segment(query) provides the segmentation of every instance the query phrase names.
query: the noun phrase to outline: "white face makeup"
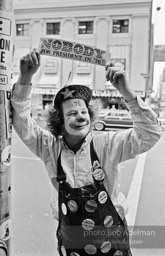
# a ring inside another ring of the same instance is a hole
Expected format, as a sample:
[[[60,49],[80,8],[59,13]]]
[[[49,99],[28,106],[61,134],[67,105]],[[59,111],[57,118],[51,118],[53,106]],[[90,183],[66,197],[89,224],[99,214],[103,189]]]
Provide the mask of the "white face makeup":
[[[81,139],[85,137],[88,133],[90,129],[91,125],[91,123],[89,113],[85,103],[84,100],[80,99],[71,99],[64,101],[62,104],[63,113],[64,117],[64,126],[65,130],[68,135],[72,136],[72,139]]]

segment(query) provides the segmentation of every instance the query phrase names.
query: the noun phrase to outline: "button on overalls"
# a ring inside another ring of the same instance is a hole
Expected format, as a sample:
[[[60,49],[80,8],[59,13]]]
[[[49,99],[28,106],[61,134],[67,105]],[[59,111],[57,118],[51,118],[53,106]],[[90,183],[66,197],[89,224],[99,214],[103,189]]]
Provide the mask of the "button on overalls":
[[[99,161],[93,146],[93,139],[90,145],[91,160],[93,168],[92,171],[94,182],[93,184],[78,188],[72,188],[66,181],[66,175],[63,170],[61,163],[61,153],[58,159],[57,166],[57,180],[59,183],[59,225],[57,231],[58,245],[58,249],[60,256],[87,256],[91,255],[98,256],[104,255],[111,256],[131,256],[129,241],[129,236],[126,221],[121,219],[114,206],[103,184],[104,177],[104,173],[100,166]]]

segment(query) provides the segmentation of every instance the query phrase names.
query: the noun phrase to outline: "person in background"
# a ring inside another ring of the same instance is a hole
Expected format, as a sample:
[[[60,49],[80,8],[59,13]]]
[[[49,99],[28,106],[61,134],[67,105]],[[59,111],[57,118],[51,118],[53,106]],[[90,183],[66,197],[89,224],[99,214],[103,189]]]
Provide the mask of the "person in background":
[[[118,67],[114,67],[111,62],[105,66],[105,74],[106,78],[123,96],[129,109],[133,123],[133,128],[117,132],[109,131],[96,134],[92,131],[93,123],[96,117],[96,106],[92,102],[92,90],[87,86],[74,84],[66,86],[59,90],[56,95],[48,116],[47,122],[48,130],[43,129],[30,117],[31,100],[30,95],[32,88],[32,78],[40,66],[40,53],[35,49],[20,59],[20,74],[17,82],[13,87],[11,100],[13,109],[13,124],[14,128],[22,140],[45,164],[46,169],[52,185],[52,200],[51,204],[53,215],[58,221],[59,225],[57,230],[58,248],[59,255],[70,256],[105,255],[112,256],[132,256],[129,243],[129,234],[125,215],[128,210],[124,195],[119,191],[118,170],[118,164],[149,150],[155,145],[160,138],[161,134],[160,127],[155,114],[151,109],[141,98],[137,96],[128,83],[125,71]]]

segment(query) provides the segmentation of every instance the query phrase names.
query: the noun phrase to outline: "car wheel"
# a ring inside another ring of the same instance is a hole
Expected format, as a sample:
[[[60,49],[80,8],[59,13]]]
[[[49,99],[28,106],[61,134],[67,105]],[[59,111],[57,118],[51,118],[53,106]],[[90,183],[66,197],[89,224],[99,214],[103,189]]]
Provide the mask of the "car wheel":
[[[95,129],[98,131],[104,130],[105,127],[103,123],[101,122],[96,122],[95,125]]]

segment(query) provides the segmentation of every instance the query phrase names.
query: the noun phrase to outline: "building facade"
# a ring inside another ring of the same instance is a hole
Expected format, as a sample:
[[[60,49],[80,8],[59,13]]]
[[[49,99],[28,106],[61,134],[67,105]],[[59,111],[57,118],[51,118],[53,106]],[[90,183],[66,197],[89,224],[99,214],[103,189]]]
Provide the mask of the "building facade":
[[[72,41],[89,45],[102,49],[108,52],[115,64],[125,68],[131,87],[144,99],[147,91],[152,89],[151,73],[152,69],[152,33],[151,22],[152,0],[61,0],[34,0],[14,0],[14,10],[16,22],[16,30],[15,47],[13,83],[17,80],[19,69],[19,60],[21,56],[38,47],[40,37],[48,37]],[[41,65],[40,69],[34,77],[33,82],[33,104],[45,105],[51,102],[57,91],[69,81],[72,83],[76,83],[88,85],[93,91],[93,96],[96,98],[100,97],[105,99],[109,106],[114,105],[119,109],[122,104],[121,95],[114,89],[110,83],[105,81],[105,71],[104,67],[88,63],[47,56],[41,56]]]
[[[160,76],[159,82],[156,93],[155,99],[155,103],[156,103],[154,107],[155,107],[156,111],[155,111],[158,115],[159,117],[164,118],[165,118],[165,68],[163,68],[162,74]]]

